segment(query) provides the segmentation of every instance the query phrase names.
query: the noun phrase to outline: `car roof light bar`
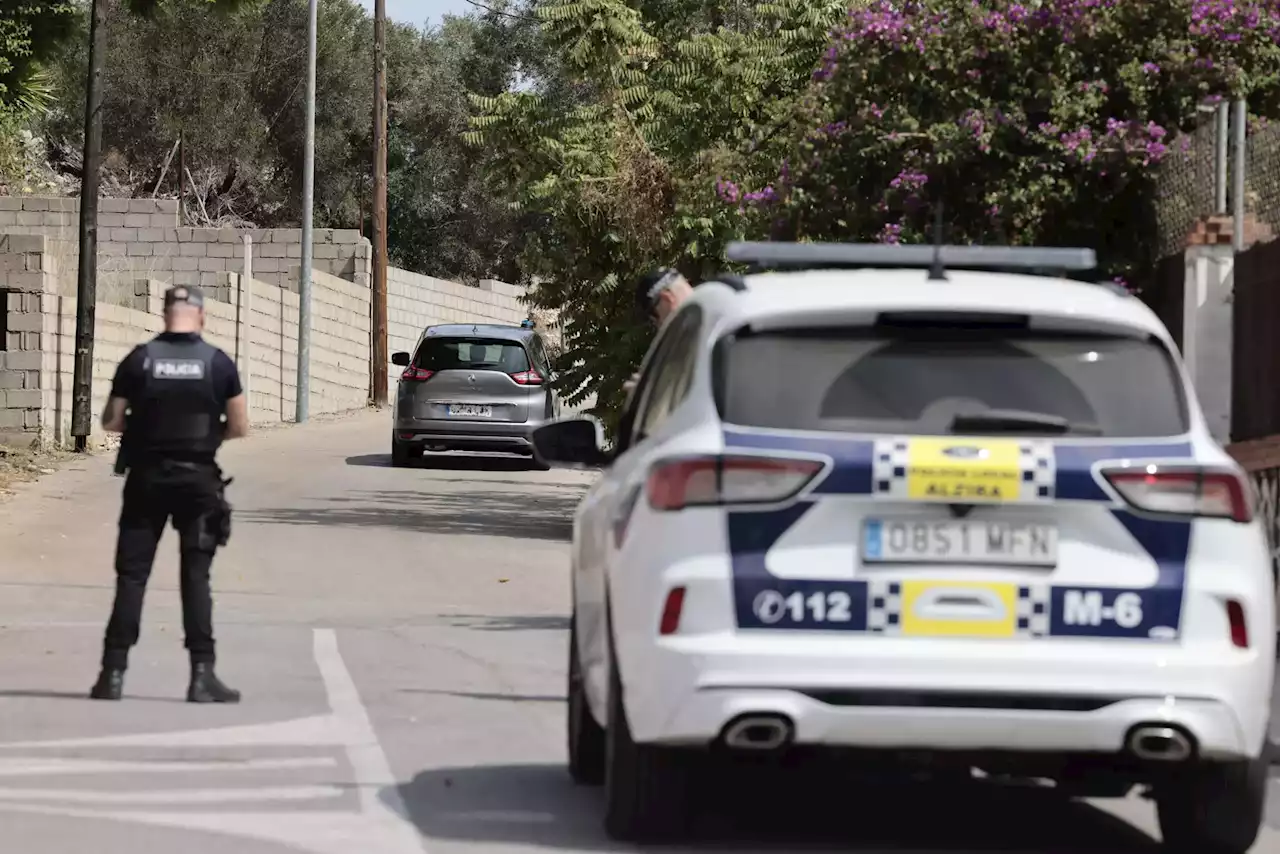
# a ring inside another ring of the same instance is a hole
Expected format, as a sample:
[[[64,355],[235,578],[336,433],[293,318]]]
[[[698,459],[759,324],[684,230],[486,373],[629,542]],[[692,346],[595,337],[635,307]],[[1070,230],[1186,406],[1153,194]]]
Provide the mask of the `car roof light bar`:
[[[995,271],[1085,271],[1097,269],[1096,251],[1086,248],[975,246],[762,242],[734,242],[727,247],[727,260],[748,264],[757,269],[910,268],[936,271],[940,263],[944,268]]]

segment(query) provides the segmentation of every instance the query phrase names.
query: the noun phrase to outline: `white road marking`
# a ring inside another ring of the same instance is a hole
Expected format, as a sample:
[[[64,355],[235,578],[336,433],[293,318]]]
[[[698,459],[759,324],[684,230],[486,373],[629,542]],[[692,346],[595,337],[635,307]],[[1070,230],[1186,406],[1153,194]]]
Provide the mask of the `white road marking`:
[[[330,629],[316,629],[314,635],[314,655],[323,680],[333,714],[353,737],[344,745],[355,776],[363,811],[367,814],[381,816],[400,826],[411,819],[399,793],[396,780],[359,696],[358,691],[342,659],[338,646],[336,632]]]
[[[68,799],[65,791],[0,787],[0,810],[184,829],[273,842],[315,854],[425,854],[420,836],[410,820],[394,775],[340,652],[334,630],[314,630],[313,652],[328,698],[331,713],[273,723],[186,731],[0,744],[0,750],[11,755],[0,759],[0,778],[6,767],[29,771],[44,763],[59,763],[58,758],[12,756],[13,751],[138,747],[175,750],[233,748],[342,747],[353,770],[359,805],[358,810],[314,810],[233,812],[206,808],[196,812],[134,810],[129,803],[176,804],[184,801],[182,792],[81,792]],[[342,787],[301,786],[297,787],[200,790],[185,803],[217,804],[267,800],[262,792],[297,798],[329,797],[331,788],[343,791]],[[262,763],[315,761],[289,758],[232,763],[192,762],[204,771],[263,770]],[[83,801],[99,808],[31,802],[44,800]],[[131,769],[145,773],[150,763],[130,762]],[[63,760],[63,769],[76,762],[95,763],[78,758]],[[170,773],[183,763],[167,763]]]

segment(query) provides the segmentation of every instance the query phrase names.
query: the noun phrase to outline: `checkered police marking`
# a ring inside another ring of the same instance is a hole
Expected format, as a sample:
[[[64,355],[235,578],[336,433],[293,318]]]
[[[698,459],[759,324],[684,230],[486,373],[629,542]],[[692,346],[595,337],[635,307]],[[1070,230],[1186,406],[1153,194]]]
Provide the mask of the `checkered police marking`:
[[[876,441],[873,460],[873,492],[877,497],[892,498],[905,498],[907,494],[907,483],[910,445],[908,440],[899,438],[888,440]]]
[[[1022,443],[1019,448],[1019,459],[1021,468],[1022,494],[1023,499],[1048,500],[1054,498],[1054,487],[1056,480],[1056,471],[1053,444],[1041,442]]]
[[[1017,623],[1016,634],[1020,637],[1045,637],[1051,634],[1051,588],[1043,586],[1022,586],[1018,588],[1017,607]]]
[[[900,582],[870,581],[868,585],[867,606],[867,630],[874,633],[889,634],[901,634],[902,591]]]

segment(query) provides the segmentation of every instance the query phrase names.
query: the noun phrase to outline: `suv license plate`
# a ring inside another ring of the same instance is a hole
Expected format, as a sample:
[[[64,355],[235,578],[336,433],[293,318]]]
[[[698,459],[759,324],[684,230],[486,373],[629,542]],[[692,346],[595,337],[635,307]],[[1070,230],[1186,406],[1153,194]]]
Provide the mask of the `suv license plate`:
[[[1045,524],[960,520],[911,520],[869,519],[864,523],[861,549],[863,562],[960,563],[1053,566],[1057,561],[1058,532],[1055,526]]]
[[[487,405],[459,404],[450,404],[448,408],[448,412],[450,416],[492,417],[492,407]]]

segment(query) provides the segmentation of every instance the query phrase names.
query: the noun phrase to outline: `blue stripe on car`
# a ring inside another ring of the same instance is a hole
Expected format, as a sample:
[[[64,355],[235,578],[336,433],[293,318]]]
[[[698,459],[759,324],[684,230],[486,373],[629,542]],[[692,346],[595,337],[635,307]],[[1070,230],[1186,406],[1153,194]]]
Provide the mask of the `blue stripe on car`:
[[[727,516],[737,623],[742,628],[866,631],[868,596],[866,582],[787,579],[774,576],[766,566],[769,552],[814,504],[803,499],[783,509],[730,511]],[[1176,639],[1184,596],[1191,527],[1190,521],[1139,516],[1119,505],[1108,510],[1155,562],[1158,577],[1151,587],[1134,590],[1110,587],[1051,587],[1049,635],[1056,636]],[[826,456],[833,467],[809,495],[872,495],[873,439],[725,430],[725,450],[790,452]],[[1189,443],[1140,443],[1080,444],[1054,443],[1057,500],[1115,503],[1092,472],[1100,461],[1192,459]],[[797,620],[787,607],[780,614],[766,606],[778,599],[788,600],[798,592],[806,600],[816,595],[848,597],[854,611],[849,621],[814,621],[806,609]]]

